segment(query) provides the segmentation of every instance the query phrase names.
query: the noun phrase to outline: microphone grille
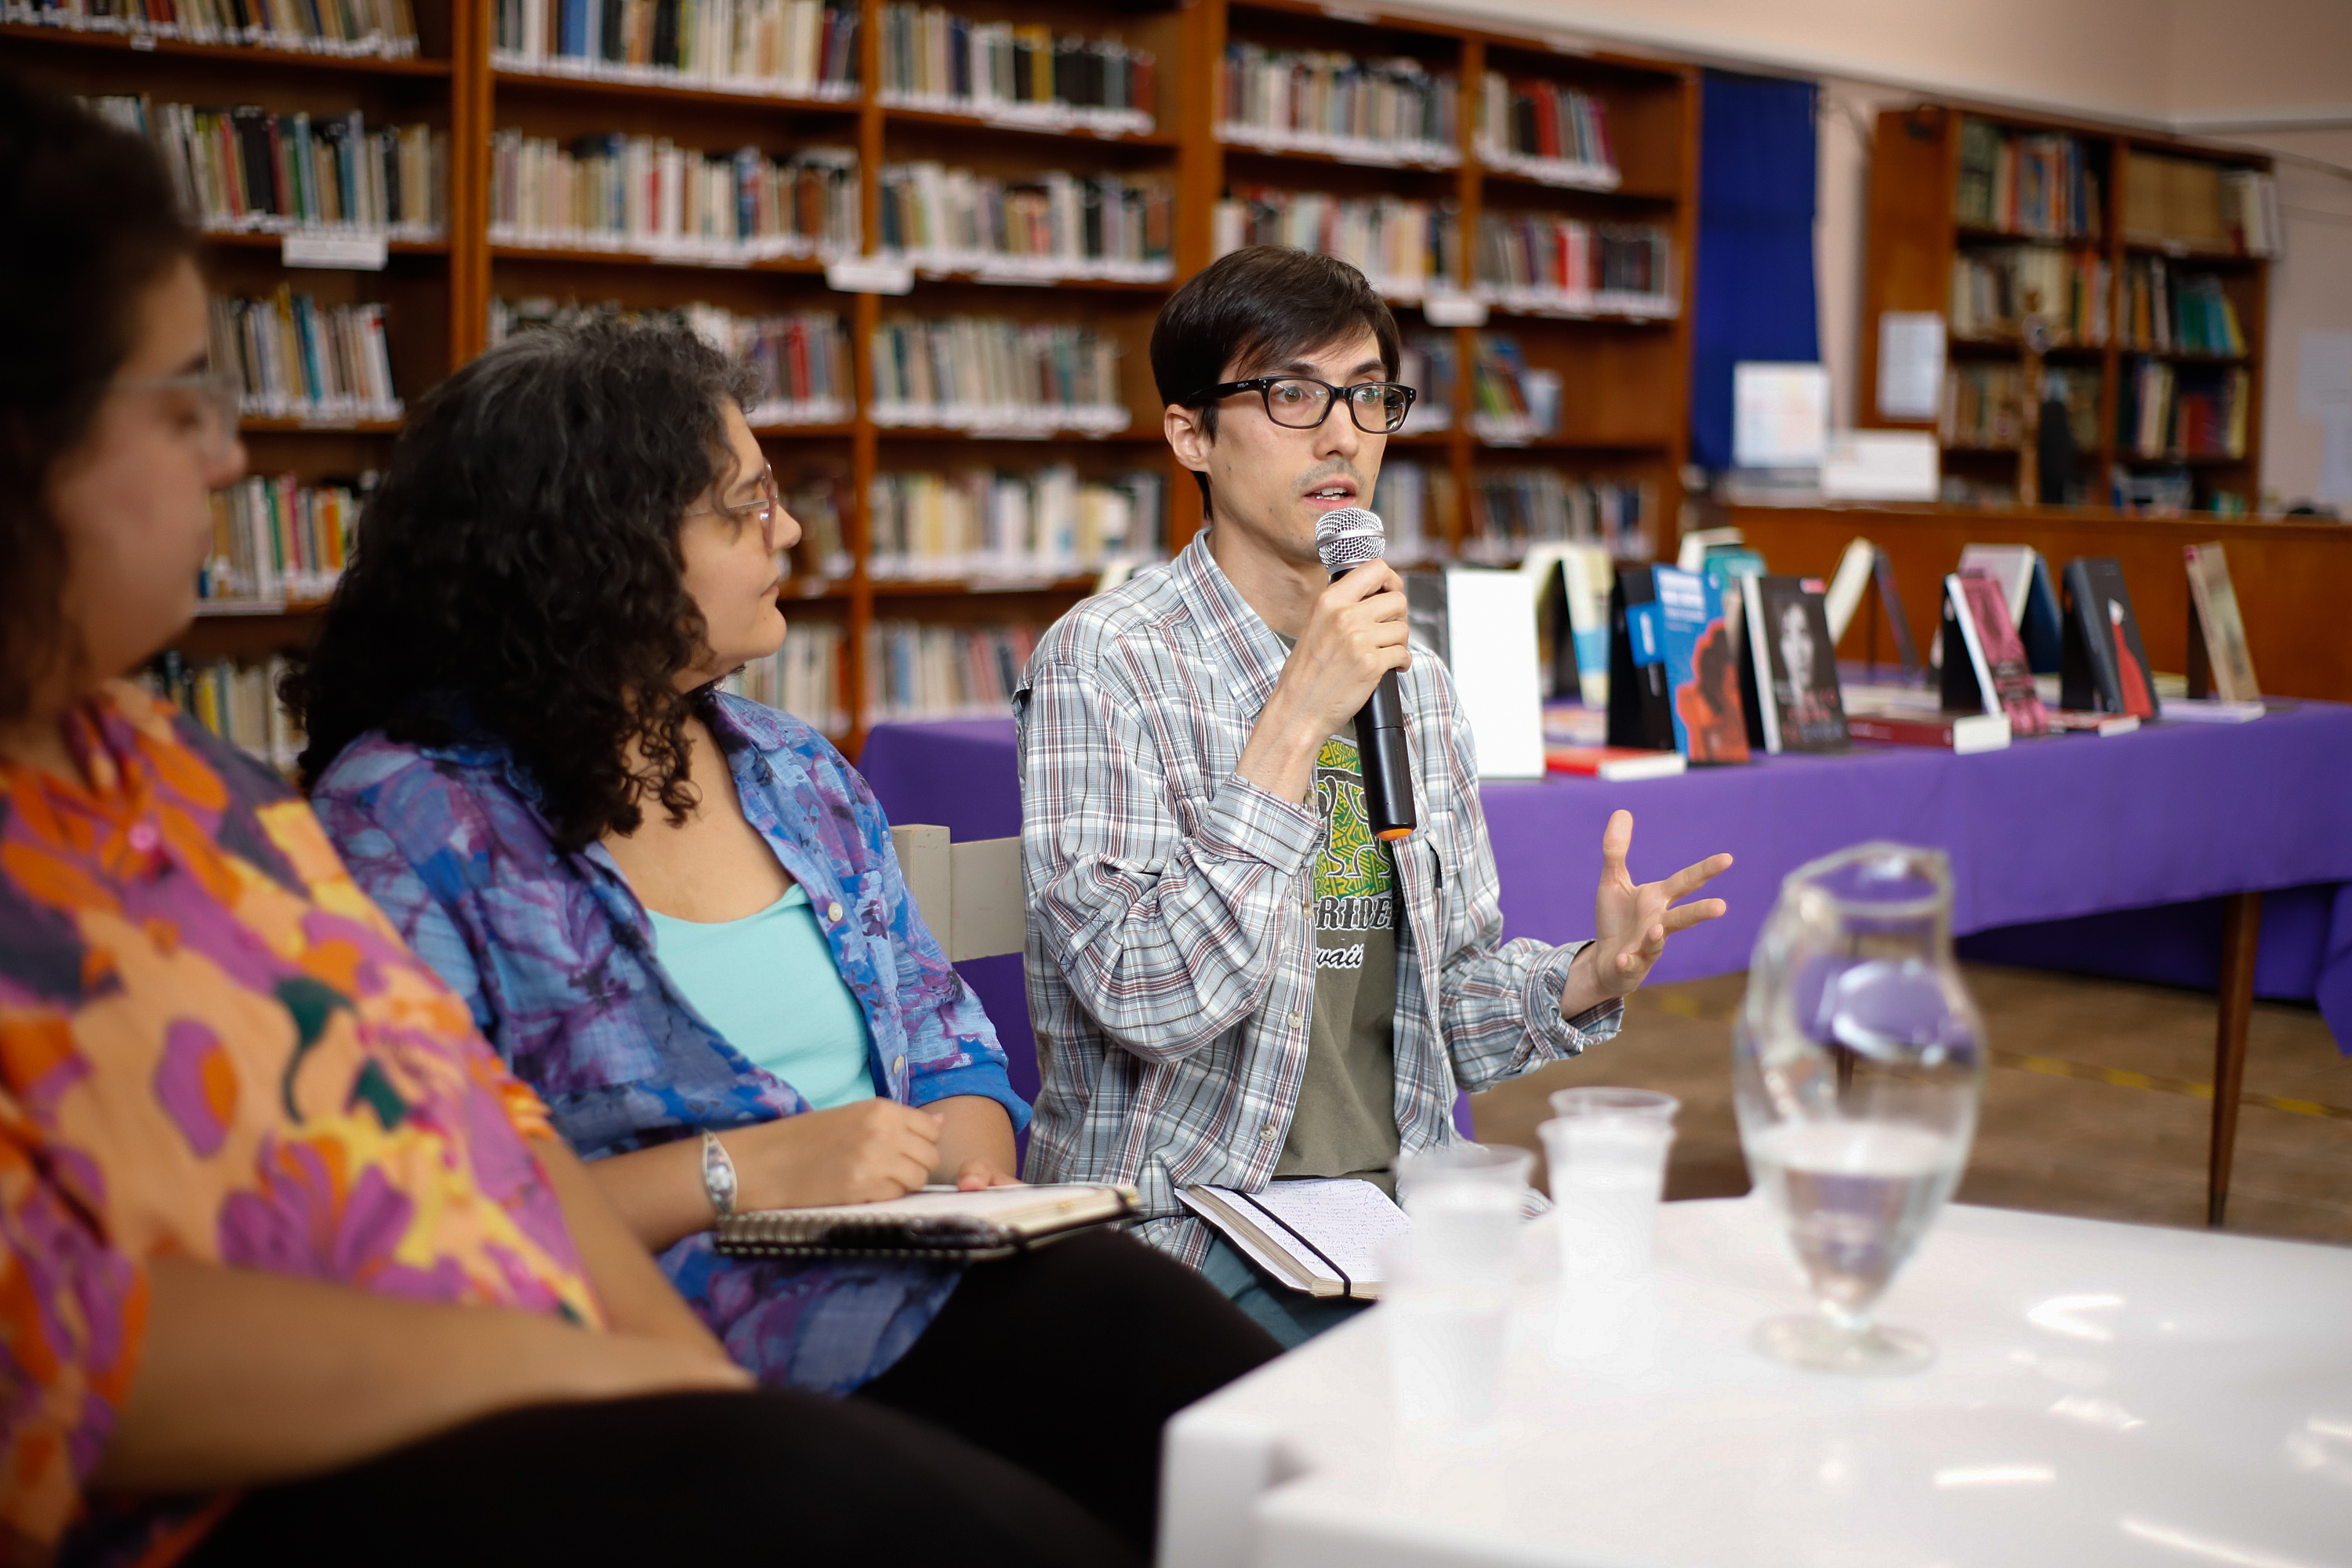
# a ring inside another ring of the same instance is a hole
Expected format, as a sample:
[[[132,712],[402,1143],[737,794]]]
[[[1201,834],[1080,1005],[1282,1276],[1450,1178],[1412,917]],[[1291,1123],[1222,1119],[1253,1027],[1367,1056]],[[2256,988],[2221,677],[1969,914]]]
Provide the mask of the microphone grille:
[[[1336,574],[1384,556],[1387,542],[1382,520],[1368,510],[1351,507],[1338,509],[1323,514],[1317,522],[1318,556],[1327,571]]]

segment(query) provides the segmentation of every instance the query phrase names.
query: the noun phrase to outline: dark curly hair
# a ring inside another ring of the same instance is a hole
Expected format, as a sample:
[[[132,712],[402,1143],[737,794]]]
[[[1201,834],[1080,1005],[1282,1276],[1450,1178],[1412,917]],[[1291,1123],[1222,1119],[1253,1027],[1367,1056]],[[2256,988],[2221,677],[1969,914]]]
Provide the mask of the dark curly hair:
[[[684,584],[678,525],[695,498],[733,474],[722,415],[724,399],[743,406],[755,390],[749,373],[686,330],[599,321],[525,332],[470,363],[419,400],[361,518],[352,558],[329,605],[320,642],[285,679],[282,695],[310,737],[299,763],[304,787],[312,787],[347,745],[372,730],[405,743],[437,744],[484,731],[503,742],[533,780],[558,843],[568,851],[641,826],[640,800],[657,799],[674,822],[693,806],[681,728],[705,694],[677,692],[674,678],[700,654],[706,627]],[[646,759],[640,771],[626,761],[632,741]]]
[[[82,445],[109,385],[134,348],[137,302],[175,261],[196,255],[196,238],[179,216],[164,172],[142,139],[98,121],[69,100],[0,73],[0,720],[21,719],[62,663],[79,667],[85,650],[71,645],[61,612],[68,565],[64,535],[47,501],[56,462]]]

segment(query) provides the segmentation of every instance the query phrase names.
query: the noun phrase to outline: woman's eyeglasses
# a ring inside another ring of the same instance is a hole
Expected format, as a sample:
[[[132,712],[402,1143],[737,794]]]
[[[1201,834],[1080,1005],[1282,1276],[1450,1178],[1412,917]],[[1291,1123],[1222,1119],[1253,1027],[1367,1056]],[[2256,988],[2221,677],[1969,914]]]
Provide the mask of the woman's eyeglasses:
[[[1390,435],[1401,429],[1417,395],[1416,388],[1396,383],[1361,383],[1341,388],[1312,378],[1297,376],[1265,376],[1213,385],[1195,395],[1190,405],[1199,406],[1244,393],[1257,392],[1270,420],[1286,428],[1311,429],[1319,427],[1328,416],[1335,403],[1343,399],[1357,427],[1367,433]]]
[[[779,548],[776,542],[777,526],[784,513],[780,492],[771,467],[763,467],[758,478],[759,494],[748,501],[690,512],[686,516],[718,515],[730,519],[740,528],[757,526],[768,549],[772,552]]]
[[[226,459],[237,437],[243,387],[237,375],[215,370],[166,376],[114,382],[114,391],[160,394],[187,424],[194,443],[207,462]]]

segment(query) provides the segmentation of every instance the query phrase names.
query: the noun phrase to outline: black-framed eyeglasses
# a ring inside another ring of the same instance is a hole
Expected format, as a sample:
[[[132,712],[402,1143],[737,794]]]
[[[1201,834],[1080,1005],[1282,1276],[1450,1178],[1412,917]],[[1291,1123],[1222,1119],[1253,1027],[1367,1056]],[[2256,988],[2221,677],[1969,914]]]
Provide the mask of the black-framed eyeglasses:
[[[1193,395],[1189,404],[1198,406],[1245,393],[1257,392],[1271,421],[1286,428],[1311,429],[1321,426],[1337,401],[1344,398],[1353,423],[1365,433],[1391,434],[1401,429],[1417,395],[1416,388],[1397,383],[1360,383],[1341,388],[1313,378],[1296,376],[1265,376],[1213,385]]]
[[[753,500],[731,505],[723,504],[688,515],[718,515],[732,520],[739,528],[755,526],[761,529],[763,540],[771,551],[775,549],[777,525],[783,513],[781,493],[771,466],[763,466],[758,479],[759,493]]]

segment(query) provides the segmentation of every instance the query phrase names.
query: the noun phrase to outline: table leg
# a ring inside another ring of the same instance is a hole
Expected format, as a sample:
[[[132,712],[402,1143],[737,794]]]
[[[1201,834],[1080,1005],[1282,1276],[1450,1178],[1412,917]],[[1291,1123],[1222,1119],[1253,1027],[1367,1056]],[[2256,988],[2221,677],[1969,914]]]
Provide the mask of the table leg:
[[[2228,895],[2224,901],[2225,915],[2220,969],[2211,1140],[2209,1170],[2209,1226],[2219,1227],[2223,1224],[2245,1061],[2263,895],[2257,891]]]

